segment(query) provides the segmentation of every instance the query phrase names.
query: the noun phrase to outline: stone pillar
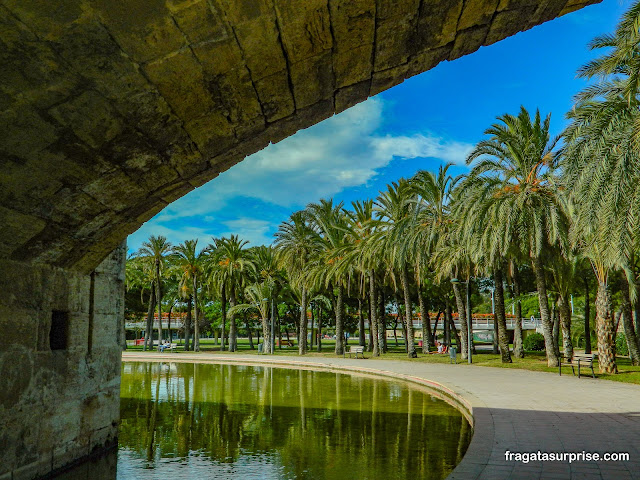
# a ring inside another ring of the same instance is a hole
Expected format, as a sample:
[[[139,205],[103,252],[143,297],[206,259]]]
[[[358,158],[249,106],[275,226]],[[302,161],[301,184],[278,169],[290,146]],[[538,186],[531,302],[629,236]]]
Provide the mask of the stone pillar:
[[[119,415],[120,362],[124,314],[124,269],[127,245],[123,243],[88,276],[69,270],[0,259],[0,479],[31,479],[61,468],[96,451],[116,445]]]

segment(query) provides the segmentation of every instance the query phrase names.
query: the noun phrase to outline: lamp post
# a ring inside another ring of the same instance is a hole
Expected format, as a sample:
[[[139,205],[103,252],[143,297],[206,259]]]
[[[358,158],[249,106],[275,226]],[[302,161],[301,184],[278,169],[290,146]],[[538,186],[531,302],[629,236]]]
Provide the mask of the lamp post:
[[[468,363],[472,365],[472,341],[473,343],[471,324],[472,321],[470,303],[470,294],[469,281],[462,281],[456,278],[451,279],[451,284],[464,284],[466,287],[466,300],[467,322],[467,345]]]

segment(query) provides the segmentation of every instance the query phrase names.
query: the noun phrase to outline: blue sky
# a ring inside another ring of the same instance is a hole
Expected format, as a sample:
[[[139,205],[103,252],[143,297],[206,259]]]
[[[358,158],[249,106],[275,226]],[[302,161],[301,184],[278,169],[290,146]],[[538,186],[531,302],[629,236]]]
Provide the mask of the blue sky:
[[[215,237],[236,234],[249,241],[251,246],[270,243],[279,224],[308,203],[331,197],[349,204],[352,200],[373,198],[392,181],[400,177],[410,177],[420,169],[435,170],[444,162],[454,162],[456,175],[467,170],[464,164],[466,155],[498,115],[517,112],[521,104],[531,111],[539,108],[543,114],[552,112],[552,129],[556,135],[567,124],[563,114],[571,108],[573,95],[584,86],[584,81],[576,78],[576,70],[595,55],[586,46],[594,36],[612,31],[623,13],[630,5],[629,0],[605,0],[600,4],[591,6],[516,35],[452,62],[446,62],[319,124],[302,131],[249,157],[215,179],[171,204],[128,238],[129,249],[134,252],[149,235],[165,235],[173,244],[197,237],[203,247]]]

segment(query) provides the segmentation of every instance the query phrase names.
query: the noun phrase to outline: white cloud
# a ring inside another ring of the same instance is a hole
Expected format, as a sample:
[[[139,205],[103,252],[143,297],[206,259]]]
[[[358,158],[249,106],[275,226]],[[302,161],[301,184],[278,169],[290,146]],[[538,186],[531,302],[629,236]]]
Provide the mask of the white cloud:
[[[138,249],[144,241],[148,239],[150,235],[164,236],[174,245],[181,243],[188,239],[197,239],[199,250],[205,247],[211,242],[215,232],[204,228],[189,226],[183,224],[168,226],[161,221],[157,216],[147,222],[138,230],[128,237],[127,242],[129,250],[134,251]]]
[[[204,238],[207,244],[212,235],[220,236],[235,233],[251,241],[252,245],[270,243],[273,239],[266,234],[275,227],[268,212],[258,217],[255,211],[243,211],[228,202],[240,196],[253,198],[289,210],[300,208],[313,201],[332,196],[347,188],[364,185],[376,176],[378,171],[389,164],[393,159],[432,158],[447,162],[462,164],[472,147],[468,144],[444,139],[432,134],[421,134],[396,136],[389,134],[382,136],[378,133],[384,118],[384,103],[379,99],[373,98],[266,148],[250,156],[218,177],[170,205],[130,238],[131,245],[153,233],[166,235],[173,242],[182,241],[186,238]],[[211,229],[204,228],[172,226],[188,221],[188,217],[199,217],[203,223],[212,225]],[[236,220],[228,221],[230,215],[237,214]],[[227,226],[229,231],[219,232]]]
[[[223,222],[229,229],[229,231],[220,233],[219,236],[229,236],[233,234],[239,235],[244,240],[250,241],[248,246],[268,245],[273,242],[273,237],[268,233],[272,225],[269,221],[244,217],[236,220],[232,220]]]
[[[381,126],[383,118],[383,102],[378,99],[370,99],[317,125],[302,131],[247,158],[218,177],[166,208],[158,217],[165,221],[176,218],[197,215],[210,215],[215,211],[223,209],[231,198],[238,196],[248,196],[287,208],[301,207],[320,198],[334,195],[346,188],[365,184],[376,175],[377,170],[389,164],[394,157],[406,159],[421,157],[431,157],[448,162],[463,163],[472,146],[468,144],[443,139],[433,135],[393,136],[378,136],[375,131]]]

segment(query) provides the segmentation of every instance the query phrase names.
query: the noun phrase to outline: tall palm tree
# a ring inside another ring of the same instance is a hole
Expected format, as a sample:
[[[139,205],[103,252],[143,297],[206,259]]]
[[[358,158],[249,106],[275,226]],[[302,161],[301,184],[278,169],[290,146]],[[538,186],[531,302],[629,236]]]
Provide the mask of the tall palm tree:
[[[329,268],[340,260],[340,253],[346,243],[349,226],[348,218],[344,211],[342,202],[335,204],[330,200],[322,200],[317,203],[309,204],[305,210],[309,223],[316,228],[317,237],[320,241],[318,245],[321,251],[321,255],[314,264],[310,277],[316,284],[324,282],[326,286],[334,285],[336,293],[336,306],[335,310],[336,334],[335,355],[342,355],[344,351],[344,294],[345,276],[342,270]]]
[[[558,159],[555,149],[558,140],[550,137],[550,114],[543,121],[538,110],[533,119],[525,108],[521,107],[518,116],[507,114],[498,117],[498,122],[485,131],[488,138],[478,143],[467,159],[468,164],[476,162],[471,172],[460,187],[465,193],[461,210],[474,210],[474,216],[463,216],[462,230],[472,231],[478,228],[472,224],[478,219],[486,219],[486,229],[481,233],[485,238],[482,248],[494,265],[500,256],[507,257],[514,245],[519,245],[522,253],[529,256],[535,273],[548,365],[557,367],[559,359],[553,347],[552,322],[550,316],[543,256],[550,246],[557,245],[564,249],[568,232],[568,223],[557,193],[557,179],[555,175]]]
[[[198,290],[202,281],[204,261],[207,254],[207,249],[203,249],[198,252],[197,247],[198,239],[194,240],[188,240],[174,247],[173,251],[176,267],[181,273],[180,286],[183,291],[187,289],[189,285],[193,296],[194,310],[194,328],[193,351],[200,351],[200,336],[198,310]]]
[[[246,246],[249,242],[241,239],[235,235],[231,235],[230,237],[226,237],[214,239],[215,251],[213,258],[217,264],[223,278],[223,285],[228,285],[229,293],[229,302],[232,308],[237,302],[237,289],[243,286],[248,274],[254,269],[254,265]],[[229,351],[233,352],[237,350],[237,328],[235,318],[235,314],[229,314],[230,327],[229,338]]]
[[[411,223],[407,221],[415,212],[417,204],[414,194],[409,183],[405,178],[388,186],[387,190],[381,193],[375,201],[375,210],[381,227],[376,234],[383,249],[387,254],[392,265],[398,269],[404,296],[407,353],[410,358],[417,358],[415,346],[413,324],[413,311],[411,298],[409,268],[414,261],[411,257],[413,252],[407,248],[407,242],[404,241],[411,228]]]
[[[137,255],[148,259],[153,262],[155,278],[156,294],[156,301],[158,309],[158,345],[162,344],[162,278],[160,273],[164,271],[165,263],[165,259],[171,252],[172,246],[165,236],[157,236],[151,235],[147,241],[143,242],[141,248],[138,250]]]
[[[260,315],[263,333],[263,352],[271,352],[271,337],[269,331],[269,307],[270,303],[269,299],[272,294],[274,288],[273,284],[274,280],[266,280],[260,283],[252,283],[245,288],[245,296],[248,302],[236,305],[229,309],[229,315],[235,317],[236,314],[241,313],[256,312]]]

